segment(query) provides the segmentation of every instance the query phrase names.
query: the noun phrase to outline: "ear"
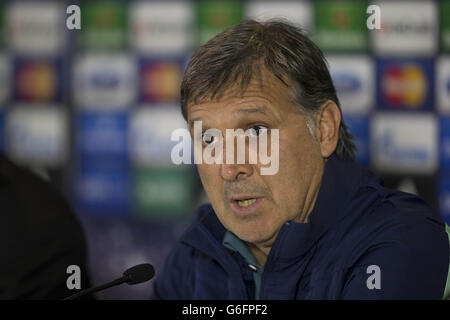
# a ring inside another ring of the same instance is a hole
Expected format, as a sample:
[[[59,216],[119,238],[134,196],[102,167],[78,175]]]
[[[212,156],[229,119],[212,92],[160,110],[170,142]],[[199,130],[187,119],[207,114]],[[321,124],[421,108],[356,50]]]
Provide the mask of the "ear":
[[[339,136],[339,131],[341,120],[341,113],[338,107],[334,101],[328,100],[319,108],[319,111],[316,119],[317,123],[316,130],[316,136],[320,145],[321,153],[323,158],[328,158],[336,149]]]

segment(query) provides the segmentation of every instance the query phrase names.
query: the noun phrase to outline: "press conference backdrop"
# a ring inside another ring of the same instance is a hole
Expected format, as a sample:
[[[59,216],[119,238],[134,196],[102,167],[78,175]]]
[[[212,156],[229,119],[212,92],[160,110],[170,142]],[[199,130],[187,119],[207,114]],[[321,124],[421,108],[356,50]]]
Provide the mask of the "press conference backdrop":
[[[382,176],[388,186],[421,195],[450,223],[450,1],[255,1],[35,1],[2,1],[0,7],[0,150],[19,162],[45,169],[70,202],[85,227],[89,248],[91,277],[94,285],[111,280],[129,266],[147,261],[153,263],[157,273],[171,246],[186,227],[195,207],[205,200],[194,166],[177,166],[171,163],[170,152],[176,142],[170,140],[171,131],[185,126],[179,110],[179,83],[188,59],[197,47],[222,30],[247,18],[265,19],[283,17],[303,27],[326,54],[346,121],[356,138],[358,149],[357,160]],[[145,299],[150,295],[150,284],[120,287],[103,292],[101,298]],[[381,29],[370,31],[366,26],[368,4],[377,4],[381,10]],[[66,9],[72,3],[81,7],[81,30],[68,30]]]

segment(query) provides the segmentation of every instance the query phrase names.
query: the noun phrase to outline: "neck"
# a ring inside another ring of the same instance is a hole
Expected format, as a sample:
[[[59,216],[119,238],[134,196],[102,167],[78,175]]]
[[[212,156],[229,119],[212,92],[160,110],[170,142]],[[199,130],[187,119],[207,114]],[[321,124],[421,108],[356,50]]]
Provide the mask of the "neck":
[[[307,197],[306,204],[303,211],[294,221],[302,223],[306,223],[308,220],[308,218],[314,207],[316,202],[320,187],[322,175],[323,175],[323,166],[322,169],[316,182],[312,188],[310,188],[311,191]],[[258,245],[251,243],[246,243],[258,263],[262,267],[264,267],[271,249],[276,238],[275,239],[269,243],[272,243],[269,245]]]
[[[251,252],[255,258],[260,267],[264,267],[265,264],[271,248],[271,245],[270,247],[258,246],[254,244],[248,243],[247,244]]]

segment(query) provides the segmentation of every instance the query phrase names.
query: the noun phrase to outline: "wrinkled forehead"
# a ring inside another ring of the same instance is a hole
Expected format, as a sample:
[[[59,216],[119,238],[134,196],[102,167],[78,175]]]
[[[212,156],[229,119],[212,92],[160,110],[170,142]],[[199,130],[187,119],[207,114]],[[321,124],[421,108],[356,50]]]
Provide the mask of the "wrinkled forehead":
[[[218,90],[212,90],[201,95],[199,93],[195,94],[188,104],[188,118],[191,111],[192,112],[202,106],[212,106],[217,104],[224,105],[228,103],[237,104],[246,102],[246,100],[253,99],[267,100],[268,104],[275,104],[279,103],[292,102],[292,93],[291,89],[287,83],[282,81],[272,73],[266,70],[261,70],[253,75],[248,81],[241,79],[223,86]]]

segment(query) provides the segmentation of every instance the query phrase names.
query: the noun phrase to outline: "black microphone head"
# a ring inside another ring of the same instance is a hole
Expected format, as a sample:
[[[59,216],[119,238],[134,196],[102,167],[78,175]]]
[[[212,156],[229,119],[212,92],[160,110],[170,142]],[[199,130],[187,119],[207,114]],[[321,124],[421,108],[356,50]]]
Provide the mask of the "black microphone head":
[[[126,270],[123,274],[124,277],[126,277],[126,281],[129,285],[141,283],[149,280],[152,279],[155,274],[154,267],[150,264],[141,264],[132,267]]]

